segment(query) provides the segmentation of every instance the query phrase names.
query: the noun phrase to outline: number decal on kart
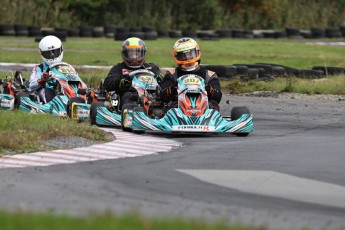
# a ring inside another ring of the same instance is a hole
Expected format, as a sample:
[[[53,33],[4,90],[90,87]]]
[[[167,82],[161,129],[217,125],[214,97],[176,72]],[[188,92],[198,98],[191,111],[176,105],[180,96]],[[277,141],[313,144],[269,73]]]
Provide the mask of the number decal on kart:
[[[69,66],[62,66],[58,68],[58,71],[64,74],[76,74],[75,70]]]
[[[140,76],[139,79],[141,82],[148,83],[155,81],[154,80],[153,76],[143,75],[145,76]]]
[[[188,76],[190,77],[185,77],[187,78],[183,79],[183,83],[187,85],[200,85],[201,83],[200,79],[197,78],[193,76]]]

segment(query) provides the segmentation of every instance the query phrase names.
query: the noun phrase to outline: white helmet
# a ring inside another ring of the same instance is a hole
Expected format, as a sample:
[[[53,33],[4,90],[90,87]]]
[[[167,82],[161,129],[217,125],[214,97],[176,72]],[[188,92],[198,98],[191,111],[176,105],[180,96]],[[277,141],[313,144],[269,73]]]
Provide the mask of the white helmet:
[[[43,60],[46,64],[50,65],[61,62],[63,58],[63,49],[61,40],[55,36],[51,35],[48,35],[41,39],[40,43],[39,44],[39,48],[40,54]]]

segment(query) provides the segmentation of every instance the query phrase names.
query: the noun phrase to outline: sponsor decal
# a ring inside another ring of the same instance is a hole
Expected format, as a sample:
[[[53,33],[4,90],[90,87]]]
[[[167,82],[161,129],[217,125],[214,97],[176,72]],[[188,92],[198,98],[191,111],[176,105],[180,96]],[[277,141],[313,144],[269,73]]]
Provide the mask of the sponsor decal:
[[[127,69],[122,69],[122,74],[124,75],[128,75],[131,71]]]
[[[202,125],[179,125],[175,126],[172,126],[172,130],[175,131],[186,131],[197,132],[197,131],[201,132],[201,131],[205,132],[210,131],[214,131],[215,129],[215,127],[214,126]]]
[[[89,115],[90,111],[85,109],[80,109],[79,108],[78,113],[79,118],[85,118],[89,117]]]
[[[193,113],[193,114],[201,112],[201,110],[187,110],[187,112]]]
[[[141,76],[140,75],[139,79],[141,82],[148,83],[155,81],[154,80],[153,76],[145,75]]]
[[[60,73],[67,74],[76,74],[75,70],[69,66],[63,65],[65,66],[61,66],[57,69]]]
[[[183,78],[183,83],[187,85],[200,85],[201,83],[200,79],[194,76],[190,76],[186,77],[184,80]]]

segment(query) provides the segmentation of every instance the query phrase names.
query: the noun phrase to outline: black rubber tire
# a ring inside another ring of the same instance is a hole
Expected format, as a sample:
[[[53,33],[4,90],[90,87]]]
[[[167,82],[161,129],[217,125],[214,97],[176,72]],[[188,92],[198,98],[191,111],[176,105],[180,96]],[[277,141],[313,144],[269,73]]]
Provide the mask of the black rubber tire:
[[[123,32],[119,33],[115,33],[114,36],[114,40],[117,41],[123,41],[130,37],[131,37],[131,33],[129,32]]]
[[[81,26],[79,29],[79,36],[82,37],[92,37],[92,27],[86,26]]]
[[[313,69],[311,70],[319,70],[323,71],[326,75],[338,75],[345,74],[345,68],[340,67],[320,66],[315,66],[311,68]]]
[[[25,92],[20,92],[16,94],[15,97],[14,107],[15,109],[19,109],[19,108],[21,102],[21,98],[24,97],[29,97],[29,94]]]
[[[70,28],[72,29],[68,29],[67,32],[67,36],[70,37],[78,37],[80,32],[80,31],[77,27],[76,29]]]
[[[144,107],[135,107],[134,106],[133,111],[138,112],[144,112],[145,113],[144,109],[142,108]],[[132,130],[132,132],[138,134],[142,134],[146,132],[143,130]]]
[[[181,38],[182,36],[182,35],[181,31],[177,30],[170,30],[169,33],[169,37],[172,38]]]
[[[337,28],[327,28],[326,27],[325,32],[326,37],[331,38],[341,38],[342,36],[342,35],[341,31]]]
[[[153,32],[144,32],[145,41],[146,40],[157,40],[158,36],[158,33],[155,31],[151,31]]]
[[[304,69],[300,69],[299,72],[299,76],[298,76],[299,78],[312,79],[318,79],[323,78],[325,77],[325,73],[321,70],[314,70]]]
[[[238,107],[233,107],[231,111],[231,120],[236,120],[240,118],[243,114],[250,114],[250,113],[249,109],[245,106],[236,106]],[[248,136],[250,134],[248,133],[235,133],[235,135],[242,137]]]
[[[236,66],[232,65],[236,68],[236,76],[242,77],[240,76],[246,76],[248,72],[249,68],[246,66],[239,66],[241,65]]]
[[[102,107],[104,106],[104,102],[100,102],[96,101],[98,102],[94,102],[91,104],[90,111],[90,124],[93,125],[98,125],[96,124],[97,108]]]
[[[128,128],[124,127],[123,123],[124,119],[123,118],[125,109],[126,110],[132,110],[136,107],[135,106],[134,104],[126,104],[122,106],[121,119],[121,127],[123,131],[131,132],[132,130],[132,128]]]
[[[155,28],[151,26],[143,26],[142,29],[143,32],[157,32]]]
[[[311,36],[314,38],[324,38],[325,36],[325,30],[321,28],[312,27],[310,30],[311,32]]]
[[[72,97],[74,98],[70,98],[67,104],[66,110],[67,112],[68,117],[71,118],[71,109],[72,103],[85,103],[85,100],[83,98],[79,97]]]
[[[219,29],[221,30],[217,30],[216,32],[219,36],[221,38],[231,38],[232,36],[232,31],[229,29]]]
[[[138,31],[140,32],[130,32],[129,35],[131,37],[136,37],[143,40],[145,39],[145,35],[144,32]]]
[[[31,37],[38,37],[42,36],[42,33],[40,27],[30,27],[29,25],[28,30],[28,36]]]
[[[224,65],[204,65],[204,67],[208,70],[215,72],[219,78],[225,78],[226,76],[226,70]]]
[[[168,30],[157,30],[158,36],[160,38],[168,38],[169,37],[169,33]]]

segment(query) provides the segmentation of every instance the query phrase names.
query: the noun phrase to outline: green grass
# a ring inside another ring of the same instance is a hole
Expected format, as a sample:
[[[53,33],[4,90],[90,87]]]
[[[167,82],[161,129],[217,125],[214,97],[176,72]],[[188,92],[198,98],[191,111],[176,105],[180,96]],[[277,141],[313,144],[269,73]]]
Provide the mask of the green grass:
[[[186,220],[169,218],[147,218],[137,214],[131,214],[115,215],[110,213],[98,214],[90,214],[89,216],[82,218],[73,217],[65,215],[56,215],[47,213],[45,214],[37,214],[21,212],[13,213],[0,212],[0,221],[2,230],[22,230],[30,229],[41,230],[39,229],[64,230],[72,229],[93,230],[97,229],[106,230],[136,230],[140,229],[151,230],[226,230],[247,230],[252,229],[263,230],[267,228],[263,227],[251,227],[238,224],[229,225],[221,221],[213,223],[208,223],[203,220]]]
[[[326,94],[341,95],[345,95],[345,75],[340,75],[338,76],[330,76],[325,78],[312,80],[310,79],[304,79],[292,77],[284,78],[277,78],[271,81],[243,81],[239,79],[231,80],[222,80],[221,82],[223,90],[226,90],[236,94],[241,93],[259,91],[265,91],[288,92],[292,92],[304,94]]]
[[[343,58],[345,51],[345,47],[305,45],[305,42],[313,40],[273,39],[222,39],[218,41],[205,41],[196,39],[201,47],[202,55],[202,63],[207,64],[212,64],[231,65],[237,63],[245,63],[249,64],[259,62],[265,62],[286,65],[291,67],[308,69],[317,65],[340,66],[344,66]],[[64,45],[64,61],[74,65],[100,65],[109,66],[121,62],[121,57],[120,52],[122,41],[114,41],[112,38],[68,38]],[[37,63],[41,61],[38,51],[38,43],[34,42],[34,38],[20,37],[0,37],[0,53],[2,62],[31,63]],[[151,40],[145,41],[148,50],[147,61],[156,63],[159,67],[174,67],[175,65],[171,55],[172,48],[176,39],[168,38],[162,38],[157,40]],[[25,50],[13,50],[13,48],[25,48]]]
[[[278,64],[301,69],[310,69],[314,66],[332,66],[345,67],[343,59],[345,51],[345,47],[339,46],[316,46],[304,44],[313,40],[275,39],[222,39],[218,41],[209,41],[197,40],[201,48],[202,54],[202,63],[207,64],[220,64],[225,65],[240,64],[267,63]],[[122,61],[120,51],[122,41],[114,41],[112,38],[68,38],[64,45],[64,61],[74,65],[91,65],[110,66]],[[222,81],[223,88],[239,93],[248,91],[267,90],[275,89],[278,91],[294,91],[304,93],[319,93],[344,94],[345,86],[342,75],[338,77],[329,77],[321,83],[310,83],[312,80],[288,79],[278,79],[268,82],[259,82],[255,81],[247,82],[239,82],[237,79],[232,82]],[[28,63],[38,63],[42,61],[38,53],[38,43],[34,42],[34,38],[20,37],[0,37],[0,54],[3,62]],[[161,67],[175,67],[171,51],[176,39],[168,38],[163,38],[153,41],[145,41],[148,49],[147,61],[155,63]],[[94,88],[98,87],[100,80],[105,78],[110,68],[105,69],[86,69],[78,70],[80,76],[88,86]],[[24,77],[28,78],[30,73],[24,73]],[[0,72],[3,77],[9,73]],[[22,48],[25,50],[16,50],[16,48]],[[332,41],[339,41],[334,39]]]
[[[60,136],[79,136],[94,141],[107,141],[108,138],[105,132],[95,127],[91,127],[86,123],[77,123],[69,119],[64,119],[44,114],[31,114],[19,111],[6,111],[0,110],[0,115],[1,119],[0,126],[0,155],[7,153],[30,152],[50,149],[52,147],[45,146],[44,141]]]

